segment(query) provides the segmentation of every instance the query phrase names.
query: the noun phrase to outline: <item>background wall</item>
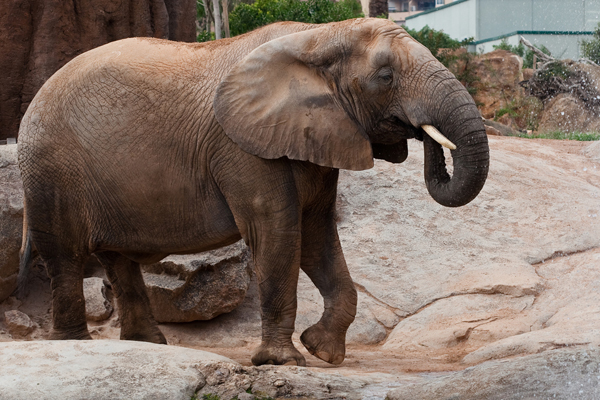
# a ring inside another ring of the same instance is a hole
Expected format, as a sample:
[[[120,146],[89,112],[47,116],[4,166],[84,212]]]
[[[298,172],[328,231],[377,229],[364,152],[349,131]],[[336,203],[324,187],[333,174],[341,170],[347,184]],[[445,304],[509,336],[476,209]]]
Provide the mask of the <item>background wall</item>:
[[[37,91],[52,74],[69,61],[81,53],[114,40],[137,36],[154,37],[182,41],[195,41],[195,34],[196,0],[84,0],[74,1],[52,0],[0,0],[0,139],[17,137],[20,120]]]

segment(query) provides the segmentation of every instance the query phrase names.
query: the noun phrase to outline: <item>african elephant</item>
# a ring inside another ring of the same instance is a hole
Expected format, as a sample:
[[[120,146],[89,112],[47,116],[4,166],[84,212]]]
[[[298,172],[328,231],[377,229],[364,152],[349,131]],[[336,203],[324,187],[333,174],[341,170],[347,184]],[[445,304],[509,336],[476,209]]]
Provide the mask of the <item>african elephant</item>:
[[[399,163],[406,159],[408,138],[424,140],[426,185],[432,197],[442,205],[454,207],[468,203],[479,193],[488,175],[489,151],[483,121],[470,95],[448,70],[398,25],[383,19],[359,19],[321,25],[278,23],[235,38],[200,44],[177,43],[147,38],[133,38],[110,43],[75,58],[48,80],[28,108],[20,130],[19,159],[25,194],[25,222],[22,266],[26,266],[31,245],[38,249],[52,280],[53,339],[89,339],[82,288],[82,265],[92,253],[100,259],[114,290],[120,314],[121,338],[166,343],[150,311],[139,264],[156,262],[169,254],[195,253],[224,246],[243,238],[252,251],[259,286],[262,321],[262,342],[251,357],[254,364],[305,364],[305,359],[291,342],[297,306],[296,289],[300,267],[310,277],[324,298],[324,312],[319,322],[305,330],[300,339],[311,354],[336,365],[345,359],[345,335],[356,314],[357,296],[342,253],[335,222],[335,201],[339,169],[362,170],[373,167],[373,157]],[[441,145],[424,133],[423,126],[441,141],[453,151],[453,177],[447,173]]]

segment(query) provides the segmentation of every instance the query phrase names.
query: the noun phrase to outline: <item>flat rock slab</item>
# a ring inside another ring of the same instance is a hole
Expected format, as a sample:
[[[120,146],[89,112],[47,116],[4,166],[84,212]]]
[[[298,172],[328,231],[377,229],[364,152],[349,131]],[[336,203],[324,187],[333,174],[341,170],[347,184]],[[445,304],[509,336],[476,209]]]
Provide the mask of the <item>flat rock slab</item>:
[[[386,399],[391,400],[435,399],[468,400],[566,399],[587,400],[595,400],[600,398],[600,349],[595,347],[585,348],[579,347],[553,350],[541,354],[525,356],[520,358],[486,362],[459,372],[416,384],[407,385],[389,392]]]
[[[261,396],[313,399],[365,399],[367,385],[381,382],[381,377],[346,377],[335,372],[327,373],[303,367],[290,367],[276,366],[246,367],[220,355],[194,349],[141,342],[110,340],[82,341],[37,341],[0,343],[0,400],[40,399],[51,400],[76,400],[135,399],[189,400],[195,393],[199,399],[205,394],[212,394],[228,400],[249,390]],[[391,376],[383,380],[399,380]]]
[[[145,399],[189,399],[206,380],[202,370],[219,363],[239,365],[229,359],[212,353],[173,346],[164,346],[140,342],[104,340],[100,341],[41,341],[0,343],[0,400],[13,400],[39,398],[48,400],[81,399]]]

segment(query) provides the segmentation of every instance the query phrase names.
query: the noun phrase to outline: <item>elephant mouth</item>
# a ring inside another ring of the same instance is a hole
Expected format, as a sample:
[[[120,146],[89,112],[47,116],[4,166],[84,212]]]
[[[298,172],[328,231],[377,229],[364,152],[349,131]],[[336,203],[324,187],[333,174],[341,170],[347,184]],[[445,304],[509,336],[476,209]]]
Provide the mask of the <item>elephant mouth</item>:
[[[416,139],[422,141],[423,136],[423,132],[421,129],[405,123],[396,116],[391,116],[391,117],[381,120],[371,132],[369,135],[372,143],[386,145],[393,145],[408,139]]]

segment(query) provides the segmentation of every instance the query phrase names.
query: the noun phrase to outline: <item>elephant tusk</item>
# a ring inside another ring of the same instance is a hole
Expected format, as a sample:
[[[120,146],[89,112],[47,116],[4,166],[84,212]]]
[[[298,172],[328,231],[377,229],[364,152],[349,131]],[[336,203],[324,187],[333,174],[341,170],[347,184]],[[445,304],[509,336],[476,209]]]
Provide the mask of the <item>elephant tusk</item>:
[[[456,146],[437,130],[434,126],[430,125],[421,125],[422,128],[430,137],[443,146],[451,150],[455,150]]]

